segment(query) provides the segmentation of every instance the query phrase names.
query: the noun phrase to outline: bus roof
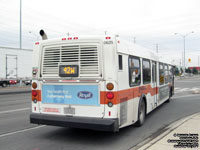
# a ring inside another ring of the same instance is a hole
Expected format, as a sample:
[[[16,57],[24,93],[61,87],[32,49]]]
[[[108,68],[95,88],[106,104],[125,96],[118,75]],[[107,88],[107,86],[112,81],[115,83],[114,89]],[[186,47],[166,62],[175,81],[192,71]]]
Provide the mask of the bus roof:
[[[143,58],[150,59],[156,61],[158,61],[158,57],[156,53],[151,50],[140,46],[125,40],[121,40],[120,38],[120,43],[118,47],[118,52],[120,53],[124,53],[126,54],[135,56]]]
[[[170,64],[168,60],[162,58],[159,60],[157,53],[156,53],[151,50],[138,45],[130,42],[126,40],[122,39],[115,35],[79,35],[77,36],[69,36],[58,38],[43,40],[39,41],[35,43],[36,45],[39,44],[56,44],[64,41],[65,40],[79,40],[77,39],[84,40],[118,40],[115,42],[119,41],[118,45],[117,52],[121,53],[135,56],[152,60],[157,61],[159,61],[165,63]]]

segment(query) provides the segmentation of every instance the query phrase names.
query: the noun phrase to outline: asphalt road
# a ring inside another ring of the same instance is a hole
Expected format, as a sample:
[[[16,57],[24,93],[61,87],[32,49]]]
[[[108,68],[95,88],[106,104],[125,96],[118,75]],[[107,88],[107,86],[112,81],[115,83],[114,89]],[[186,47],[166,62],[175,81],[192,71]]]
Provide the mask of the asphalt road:
[[[175,84],[178,89],[176,93],[170,103],[165,103],[147,116],[145,124],[141,127],[130,126],[122,129],[121,128],[119,133],[102,132],[96,131],[78,129],[57,127],[49,126],[41,126],[33,125],[29,123],[30,106],[30,102],[31,98],[29,93],[24,94],[20,94],[0,95],[0,150],[69,150],[81,150],[85,149],[90,150],[127,150],[134,146],[143,141],[147,138],[160,132],[163,128],[177,120],[185,117],[200,111],[200,101],[199,94],[192,94],[191,90],[180,92],[182,88],[186,88],[190,89],[200,87],[200,80],[196,78],[192,79],[177,80]]]

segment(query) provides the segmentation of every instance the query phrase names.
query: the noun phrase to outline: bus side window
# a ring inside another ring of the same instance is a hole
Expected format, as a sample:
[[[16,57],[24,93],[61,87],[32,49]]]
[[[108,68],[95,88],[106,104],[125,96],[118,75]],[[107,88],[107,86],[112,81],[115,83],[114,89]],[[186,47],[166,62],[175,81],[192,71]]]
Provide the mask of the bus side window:
[[[159,81],[160,85],[163,85],[164,83],[164,68],[162,63],[159,63]]]
[[[168,75],[169,77],[168,70],[168,65],[165,65],[165,70],[164,68],[165,72],[165,84],[167,84],[169,80],[169,79]]]
[[[130,86],[135,86],[140,85],[141,81],[141,74],[140,63],[140,59],[135,57],[129,57],[129,82]]]
[[[123,59],[122,55],[118,55],[118,60],[119,66],[119,70],[123,70],[123,61],[122,57]]]
[[[150,62],[149,60],[143,60],[143,83],[146,84],[150,83],[151,81],[151,75]]]
[[[155,83],[156,81],[156,75],[157,77],[156,72],[156,62],[152,61],[152,83]]]
[[[172,71],[172,66],[170,64],[168,69],[169,77],[169,83],[172,83],[172,76],[173,78]]]

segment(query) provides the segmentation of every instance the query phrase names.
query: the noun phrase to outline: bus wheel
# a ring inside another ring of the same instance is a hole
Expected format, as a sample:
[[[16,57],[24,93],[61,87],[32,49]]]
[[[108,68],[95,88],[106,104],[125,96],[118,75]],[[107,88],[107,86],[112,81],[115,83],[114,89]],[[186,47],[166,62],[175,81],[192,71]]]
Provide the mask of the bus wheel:
[[[146,110],[145,112],[146,108],[146,107],[144,99],[140,101],[138,113],[138,121],[136,122],[136,126],[142,126],[144,123],[146,115]]]
[[[169,95],[169,97],[167,101],[165,102],[169,103],[171,100],[172,94],[172,90],[170,90]]]

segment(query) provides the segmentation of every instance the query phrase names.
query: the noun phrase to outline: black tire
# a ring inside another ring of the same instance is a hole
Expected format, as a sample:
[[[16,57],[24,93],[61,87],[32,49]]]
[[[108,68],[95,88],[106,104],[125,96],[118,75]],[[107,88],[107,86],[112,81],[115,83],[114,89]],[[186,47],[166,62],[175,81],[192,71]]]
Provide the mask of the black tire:
[[[167,101],[165,102],[169,103],[171,101],[172,93],[172,88],[169,93],[169,97]]]
[[[2,85],[2,87],[6,87],[8,85],[4,82]]]
[[[136,122],[136,126],[140,127],[141,126],[144,124],[146,116],[146,105],[144,100],[145,99],[141,100],[139,104],[138,115],[138,121]]]

